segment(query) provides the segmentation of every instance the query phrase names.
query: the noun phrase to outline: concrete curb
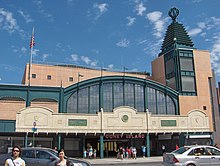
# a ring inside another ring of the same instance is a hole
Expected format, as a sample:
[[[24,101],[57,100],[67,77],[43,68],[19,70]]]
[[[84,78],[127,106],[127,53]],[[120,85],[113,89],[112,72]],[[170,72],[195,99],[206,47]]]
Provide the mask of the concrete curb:
[[[98,165],[114,165],[127,164],[125,165],[129,164],[133,164],[148,163],[156,163],[160,162],[162,163],[163,158],[162,156],[158,156],[156,157],[143,158],[131,159],[127,159],[119,160],[121,159],[112,158],[96,159],[83,159],[85,160],[92,164],[93,166],[93,164]]]

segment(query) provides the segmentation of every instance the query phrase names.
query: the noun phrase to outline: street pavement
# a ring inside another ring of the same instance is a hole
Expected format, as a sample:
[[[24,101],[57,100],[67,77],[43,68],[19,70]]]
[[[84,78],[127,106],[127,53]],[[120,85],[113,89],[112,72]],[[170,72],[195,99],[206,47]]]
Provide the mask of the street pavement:
[[[145,163],[162,163],[163,157],[161,156],[156,156],[154,157],[149,157],[143,158],[143,157],[135,159],[126,159],[126,158],[122,160],[121,159],[111,158],[107,158],[99,159],[101,158],[93,159],[83,159],[86,160],[92,164],[93,165],[121,165],[134,164],[138,165],[136,164],[141,164],[141,165]]]

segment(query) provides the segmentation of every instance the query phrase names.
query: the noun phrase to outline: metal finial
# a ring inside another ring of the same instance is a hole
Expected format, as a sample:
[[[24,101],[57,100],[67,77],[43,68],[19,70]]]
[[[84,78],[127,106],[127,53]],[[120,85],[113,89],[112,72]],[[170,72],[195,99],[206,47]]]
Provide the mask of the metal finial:
[[[171,8],[168,13],[171,18],[172,18],[173,22],[176,22],[176,19],[179,14],[179,10],[178,9],[174,7],[175,8]]]

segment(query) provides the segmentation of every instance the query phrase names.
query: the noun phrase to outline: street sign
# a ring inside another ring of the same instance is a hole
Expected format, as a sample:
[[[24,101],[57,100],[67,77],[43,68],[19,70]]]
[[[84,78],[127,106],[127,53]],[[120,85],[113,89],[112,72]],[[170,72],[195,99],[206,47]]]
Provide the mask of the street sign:
[[[37,132],[37,128],[33,127],[32,130],[33,132]]]

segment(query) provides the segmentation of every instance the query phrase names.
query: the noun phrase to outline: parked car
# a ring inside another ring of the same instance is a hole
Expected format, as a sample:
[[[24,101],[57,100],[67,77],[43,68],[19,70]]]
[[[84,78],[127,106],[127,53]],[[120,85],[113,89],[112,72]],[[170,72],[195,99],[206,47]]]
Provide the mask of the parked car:
[[[25,161],[27,166],[54,166],[56,161],[59,161],[58,152],[52,149],[47,148],[35,147],[31,148],[31,147],[29,148],[22,148],[22,156],[21,156]],[[67,159],[71,161],[72,164],[79,166],[91,166],[91,164],[84,160],[73,158],[66,157]],[[0,155],[0,164],[1,166],[4,165],[6,159],[10,158],[11,157],[11,153],[6,154]]]
[[[220,149],[216,148],[212,146],[194,145],[196,146],[185,146],[178,149],[170,153],[164,153],[163,156],[163,165],[168,166],[205,166],[214,165],[219,166],[220,164]]]

